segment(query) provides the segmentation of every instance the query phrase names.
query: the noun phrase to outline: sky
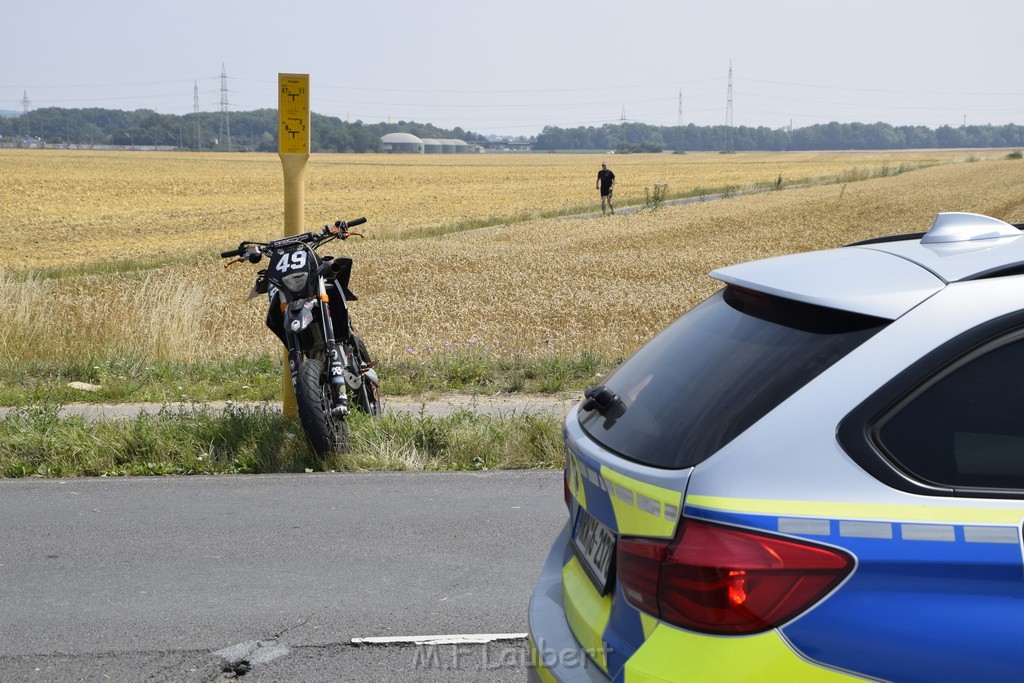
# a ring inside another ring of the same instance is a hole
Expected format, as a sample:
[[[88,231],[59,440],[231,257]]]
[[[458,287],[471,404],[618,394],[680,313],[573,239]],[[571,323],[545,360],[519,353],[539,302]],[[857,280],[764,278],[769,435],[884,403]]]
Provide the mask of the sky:
[[[413,121],[485,134],[531,136],[548,126],[572,127],[637,122],[663,126],[727,124],[730,65],[732,70],[732,125],[800,128],[832,121],[937,126],[1024,124],[1024,3],[1019,0],[770,0],[519,0],[515,2],[372,0],[242,1],[37,0],[5,3],[0,41],[0,110],[94,107],[182,114],[194,112],[196,88],[199,111],[219,111],[225,93],[229,112],[277,107],[278,73],[309,74],[312,112],[367,123]]]

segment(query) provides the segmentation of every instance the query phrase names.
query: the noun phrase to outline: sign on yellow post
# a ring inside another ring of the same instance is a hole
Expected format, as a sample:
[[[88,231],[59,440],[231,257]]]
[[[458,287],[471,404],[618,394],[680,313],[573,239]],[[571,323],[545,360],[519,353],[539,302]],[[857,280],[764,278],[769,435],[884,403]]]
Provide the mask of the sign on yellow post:
[[[279,154],[291,154],[308,155],[310,144],[309,76],[302,74],[279,74]]]
[[[278,84],[279,104],[279,152],[284,174],[284,236],[303,233],[304,219],[304,179],[306,164],[309,158],[311,129],[310,123],[309,74],[279,74]],[[286,352],[285,357],[283,388],[283,410],[286,415],[293,417],[297,414],[296,404]]]

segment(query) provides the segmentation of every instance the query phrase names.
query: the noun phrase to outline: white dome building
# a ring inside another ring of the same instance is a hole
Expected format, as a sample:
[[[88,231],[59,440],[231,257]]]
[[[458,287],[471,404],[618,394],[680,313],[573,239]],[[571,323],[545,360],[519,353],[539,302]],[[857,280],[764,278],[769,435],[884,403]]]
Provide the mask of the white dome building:
[[[381,137],[383,151],[387,153],[409,153],[420,154],[424,153],[424,142],[418,137],[414,135],[406,133],[389,133]]]

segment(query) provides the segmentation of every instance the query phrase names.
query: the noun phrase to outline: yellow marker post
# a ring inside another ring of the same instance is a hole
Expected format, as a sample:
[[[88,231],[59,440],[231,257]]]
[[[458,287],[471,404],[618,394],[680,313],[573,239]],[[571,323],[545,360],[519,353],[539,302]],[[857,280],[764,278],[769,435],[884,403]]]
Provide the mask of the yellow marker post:
[[[304,224],[304,177],[310,150],[309,74],[279,74],[279,156],[282,162],[284,177],[284,236],[302,233]],[[283,389],[283,410],[285,415],[293,417],[297,414],[296,403],[286,351],[285,355]]]

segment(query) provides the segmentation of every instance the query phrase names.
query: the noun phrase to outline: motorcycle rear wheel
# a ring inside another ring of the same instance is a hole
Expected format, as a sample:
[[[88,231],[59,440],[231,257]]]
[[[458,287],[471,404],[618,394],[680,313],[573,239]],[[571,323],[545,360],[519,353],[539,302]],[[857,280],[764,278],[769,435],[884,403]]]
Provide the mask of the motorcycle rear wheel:
[[[383,411],[382,400],[379,394],[379,388],[373,384],[364,376],[359,388],[351,392],[355,401],[355,407],[374,418],[382,417]],[[358,369],[370,363],[369,355],[365,345],[360,338],[353,334],[351,343],[345,344],[346,352],[354,361],[353,365]]]
[[[356,405],[361,411],[375,418],[381,417],[383,412],[380,398],[376,387],[364,379],[363,383],[355,393]]]
[[[308,359],[299,367],[295,393],[298,415],[310,445],[319,456],[325,456],[331,453],[342,453],[348,450],[349,441],[348,426],[343,416],[333,414],[330,381],[322,361],[315,359]]]

